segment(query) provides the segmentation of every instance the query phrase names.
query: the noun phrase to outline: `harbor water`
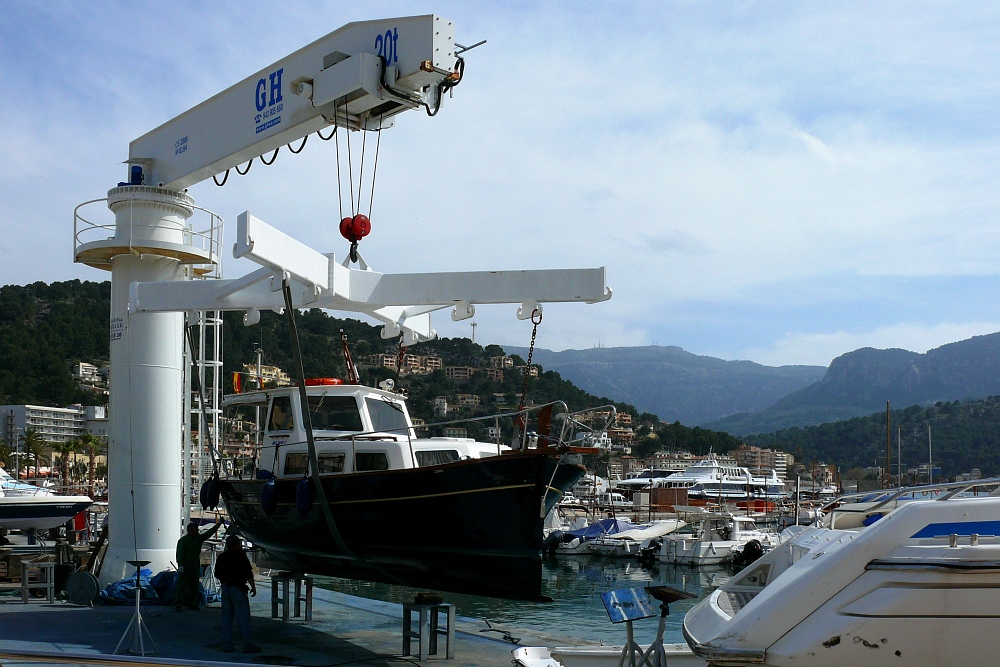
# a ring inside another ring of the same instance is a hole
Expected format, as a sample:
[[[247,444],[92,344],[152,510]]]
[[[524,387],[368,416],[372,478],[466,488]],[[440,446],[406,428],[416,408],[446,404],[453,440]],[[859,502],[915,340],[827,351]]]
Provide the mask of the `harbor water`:
[[[671,603],[664,639],[668,643],[683,642],[681,625],[685,612],[728,579],[732,571],[724,567],[692,568],[661,563],[652,567],[642,567],[632,560],[581,556],[558,556],[543,560],[543,593],[552,598],[552,602],[533,602],[498,599],[443,593],[444,600],[454,604],[458,615],[481,619],[511,627],[577,638],[588,643],[622,644],[627,636],[624,624],[612,625],[599,594],[615,589],[667,584],[694,594],[696,599]],[[398,603],[411,601],[419,589],[395,585],[317,576],[317,586],[356,596]],[[656,637],[657,618],[635,621],[634,630],[637,642],[648,643]]]

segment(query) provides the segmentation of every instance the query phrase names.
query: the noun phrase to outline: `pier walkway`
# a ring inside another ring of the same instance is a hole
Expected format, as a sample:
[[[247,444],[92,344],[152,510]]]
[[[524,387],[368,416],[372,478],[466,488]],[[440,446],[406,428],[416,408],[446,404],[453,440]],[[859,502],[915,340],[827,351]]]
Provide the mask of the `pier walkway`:
[[[177,664],[173,660],[189,661],[188,665],[216,663],[296,665],[306,667],[392,666],[417,663],[415,656],[402,658],[401,605],[355,597],[318,588],[314,589],[313,621],[271,619],[270,581],[258,578],[258,595],[250,600],[255,643],[263,648],[259,654],[243,654],[239,651],[223,654],[220,634],[221,611],[218,603],[198,611],[175,612],[172,606],[143,605],[143,616],[160,651],[139,664]],[[61,602],[49,605],[43,599],[26,605],[17,598],[0,598],[0,666],[11,667],[44,664],[76,664],[74,656],[85,655],[105,664],[125,664],[111,654],[129,623],[135,605],[81,607]],[[422,663],[484,667],[510,667],[513,644],[493,632],[481,632],[488,627],[482,620],[459,617],[456,622],[455,660],[432,657]],[[540,634],[503,626],[521,640],[520,645],[574,645],[582,643],[577,639]],[[61,654],[62,658],[28,659],[23,653]]]

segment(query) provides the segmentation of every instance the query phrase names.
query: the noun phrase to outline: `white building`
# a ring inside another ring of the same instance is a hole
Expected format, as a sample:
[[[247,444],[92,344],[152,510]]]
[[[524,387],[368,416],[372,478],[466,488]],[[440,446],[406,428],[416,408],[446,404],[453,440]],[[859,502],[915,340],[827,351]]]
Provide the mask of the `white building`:
[[[433,402],[433,412],[434,416],[439,417],[447,416],[449,409],[446,397],[436,397]]]
[[[84,362],[80,362],[73,366],[72,373],[74,377],[84,382],[99,382],[103,380],[100,370],[97,366]]]
[[[32,428],[38,431],[46,442],[52,443],[65,442],[89,433],[103,437],[107,436],[108,415],[105,407],[74,405],[65,408],[31,405],[0,405],[0,438],[11,447],[15,447],[27,429]]]

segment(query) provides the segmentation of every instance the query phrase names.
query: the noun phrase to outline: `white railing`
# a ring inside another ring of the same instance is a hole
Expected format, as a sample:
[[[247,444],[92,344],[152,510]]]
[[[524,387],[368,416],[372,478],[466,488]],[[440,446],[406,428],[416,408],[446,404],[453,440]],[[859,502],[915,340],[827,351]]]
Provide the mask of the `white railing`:
[[[113,214],[107,207],[108,197],[86,201],[74,208],[73,251],[75,258],[80,247],[90,242],[111,240],[115,236],[117,229]],[[221,216],[205,208],[192,204],[183,205],[206,214],[208,218],[205,222],[205,215],[194,214],[187,222],[183,232],[184,244],[209,255],[205,264],[219,265],[220,261],[224,227],[224,221]],[[81,209],[99,203],[104,203],[103,211],[113,219],[107,223],[95,222],[81,215]],[[145,227],[153,228],[158,226],[134,223],[134,227],[140,228]],[[132,227],[130,225],[128,247],[132,247]],[[130,200],[129,205],[134,205]]]

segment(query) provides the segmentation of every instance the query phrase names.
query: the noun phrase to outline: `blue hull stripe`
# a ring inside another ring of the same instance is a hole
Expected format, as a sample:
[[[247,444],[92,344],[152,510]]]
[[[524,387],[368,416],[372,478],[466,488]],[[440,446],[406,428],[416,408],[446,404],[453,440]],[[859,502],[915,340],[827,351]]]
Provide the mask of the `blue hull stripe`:
[[[975,534],[989,536],[1000,536],[1000,521],[976,521],[971,522],[934,523],[928,525],[913,535],[912,538],[928,538],[948,536],[953,534],[961,536],[968,536]]]

